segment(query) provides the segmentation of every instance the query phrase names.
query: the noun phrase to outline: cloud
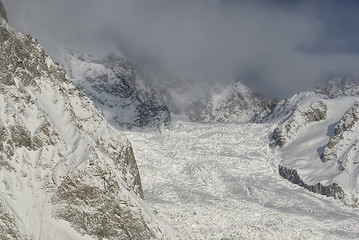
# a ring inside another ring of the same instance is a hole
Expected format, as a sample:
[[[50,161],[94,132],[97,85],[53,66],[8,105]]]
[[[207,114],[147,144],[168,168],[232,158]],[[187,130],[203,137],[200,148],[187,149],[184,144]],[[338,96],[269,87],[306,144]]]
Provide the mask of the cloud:
[[[333,77],[342,76],[359,77],[359,34],[355,27],[359,19],[358,13],[359,5],[354,1],[287,1],[196,0],[105,0],[101,1],[85,0],[2,0],[8,11],[9,21],[19,30],[32,33],[46,46],[51,47],[54,39],[62,43],[81,41],[89,41],[95,48],[110,39],[116,42],[124,53],[134,62],[149,62],[170,75],[182,80],[204,85],[227,84],[236,76],[256,91],[262,92],[268,96],[288,97],[296,92],[311,89],[322,82]]]

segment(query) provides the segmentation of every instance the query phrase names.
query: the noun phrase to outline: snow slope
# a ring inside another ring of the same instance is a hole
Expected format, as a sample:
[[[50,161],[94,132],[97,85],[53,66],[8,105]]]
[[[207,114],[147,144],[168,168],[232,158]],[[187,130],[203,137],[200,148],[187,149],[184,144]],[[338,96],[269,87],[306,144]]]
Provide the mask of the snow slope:
[[[141,181],[131,145],[126,138],[110,125],[87,97],[78,90],[59,65],[46,55],[36,39],[15,32],[4,20],[0,18],[0,239],[37,239],[41,240],[84,239],[180,239],[181,235],[157,217],[143,200]]]
[[[359,128],[358,121],[359,117],[358,113],[359,89],[357,85],[352,85],[351,81],[345,80],[332,80],[330,87],[318,88],[313,91],[296,94],[292,98],[281,101],[277,106],[256,116],[259,122],[273,123],[278,126],[269,136],[271,141],[270,146],[279,146],[283,160],[280,164],[279,171],[283,177],[314,192],[341,199],[347,204],[357,207],[359,199],[359,175],[357,147],[359,141],[357,132]]]
[[[144,193],[150,205],[155,208],[159,215],[183,232],[190,239],[359,239],[359,210],[343,204],[338,200],[315,194],[287,181],[278,174],[278,165],[282,160],[280,151],[269,147],[268,134],[274,130],[275,124],[249,124],[195,123],[179,121],[175,121],[170,129],[164,129],[160,131],[134,132],[126,132],[127,137],[133,142],[134,153],[138,162],[144,189]]]
[[[352,163],[353,165],[345,171],[342,169],[337,157],[333,157],[324,161],[322,155],[331,138],[334,134],[334,129],[345,113],[355,105],[359,101],[359,97],[345,96],[329,99],[320,99],[328,107],[327,117],[320,121],[311,123],[299,131],[293,140],[288,143],[283,149],[282,156],[284,160],[282,165],[296,170],[303,181],[310,185],[321,183],[324,187],[336,183],[341,187],[344,194],[336,196],[342,198],[348,204],[353,205],[357,201],[359,189],[357,169],[356,165]],[[342,141],[344,150],[353,147],[352,141],[346,142]],[[351,139],[355,142],[358,138],[357,134],[353,134],[345,137],[347,141]],[[358,157],[354,156],[352,162]],[[339,149],[335,150],[339,155]],[[306,100],[301,103],[305,104]]]

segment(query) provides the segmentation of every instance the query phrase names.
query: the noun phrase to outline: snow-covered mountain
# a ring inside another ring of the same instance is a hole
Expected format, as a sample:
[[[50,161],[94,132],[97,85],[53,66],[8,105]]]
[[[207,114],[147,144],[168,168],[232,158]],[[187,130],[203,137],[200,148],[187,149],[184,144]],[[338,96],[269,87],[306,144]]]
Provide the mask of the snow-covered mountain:
[[[81,49],[78,45],[70,47],[63,47],[56,50],[53,54],[63,67],[68,75],[74,79],[74,84],[89,97],[103,113],[109,122],[115,126],[135,127],[157,127],[170,124],[171,116],[192,121],[215,122],[249,122],[255,113],[261,112],[266,104],[265,98],[253,92],[238,80],[234,81],[230,84],[222,84],[220,78],[216,84],[200,84],[195,82],[190,82],[168,76],[157,69],[129,62],[116,46],[100,51],[90,51],[91,47]]]
[[[15,32],[4,19],[0,19],[0,191],[0,239],[180,239],[181,235],[163,222],[152,212],[144,201],[139,173],[130,142],[114,128],[110,126],[92,102],[83,93],[78,90],[59,65],[45,54],[36,39]]]
[[[130,128],[135,127],[158,127],[169,124],[171,120],[170,114],[168,108],[161,102],[157,100],[147,100],[140,96],[137,90],[138,81],[131,66],[123,55],[115,49],[109,53],[88,53],[83,51],[64,48],[58,51],[57,58],[67,73],[73,80],[76,86],[81,90],[95,103],[96,107],[102,111],[106,118],[113,126],[117,126]]]
[[[338,79],[330,82],[329,86],[323,88],[319,87],[313,91],[296,94],[292,98],[281,101],[276,107],[257,116],[261,121],[268,122],[279,121],[278,125],[270,136],[271,146],[279,146],[281,150],[281,156],[283,160],[279,167],[279,173],[285,178],[314,192],[341,199],[347,204],[357,207],[359,196],[359,175],[357,147],[359,139],[357,123],[358,119],[359,87],[352,81]]]
[[[238,123],[245,123],[250,121],[256,113],[261,112],[266,104],[265,99],[254,94],[250,89],[240,82],[239,81],[227,86],[220,86],[208,89],[206,93],[190,102],[182,108],[183,113],[192,121],[215,122]]]
[[[267,104],[265,97],[259,94],[254,93],[240,81],[234,77],[226,77],[231,79],[231,81],[219,79],[214,83],[203,81],[193,81],[193,79],[188,81],[167,75],[158,70],[145,65],[135,64],[134,67],[136,76],[140,83],[138,89],[139,93],[147,99],[159,99],[166,104],[170,111],[176,118],[185,119],[190,121],[213,122],[241,123],[250,121],[254,115],[262,111]]]

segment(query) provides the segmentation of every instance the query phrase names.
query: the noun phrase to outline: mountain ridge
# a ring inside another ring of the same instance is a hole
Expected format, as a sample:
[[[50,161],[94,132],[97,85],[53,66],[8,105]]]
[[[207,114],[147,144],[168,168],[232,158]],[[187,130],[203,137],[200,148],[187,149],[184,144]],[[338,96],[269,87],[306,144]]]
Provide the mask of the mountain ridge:
[[[2,194],[0,198],[1,215],[0,236],[4,239],[119,239],[181,239],[182,235],[154,215],[144,201],[140,176],[130,142],[114,128],[110,126],[102,115],[85,95],[79,91],[58,64],[46,55],[36,39],[15,32],[4,19],[0,19],[0,134],[0,187]]]
[[[270,146],[280,148],[282,160],[279,166],[279,174],[290,181],[316,193],[341,199],[346,204],[356,207],[358,206],[358,178],[356,162],[358,157],[356,153],[358,138],[355,134],[357,127],[357,109],[359,98],[359,87],[350,81],[337,79],[332,81],[329,87],[319,87],[314,90],[297,94],[290,98],[282,101],[270,112],[262,112],[262,122],[268,122],[277,123],[274,130],[269,136]]]
[[[148,100],[141,97],[137,90],[137,80],[132,68],[127,59],[115,52],[102,55],[87,54],[80,51],[64,48],[59,50],[58,59],[68,74],[74,81],[75,85],[91,99],[102,112],[110,123],[114,126],[129,128],[135,127],[146,128],[144,127],[157,128],[170,124],[171,118],[168,108],[161,101],[155,100]]]

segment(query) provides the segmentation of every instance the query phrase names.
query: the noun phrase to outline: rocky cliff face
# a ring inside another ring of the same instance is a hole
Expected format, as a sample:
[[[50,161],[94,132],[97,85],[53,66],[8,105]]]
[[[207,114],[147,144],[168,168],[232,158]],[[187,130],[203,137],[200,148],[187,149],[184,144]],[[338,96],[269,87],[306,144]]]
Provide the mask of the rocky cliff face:
[[[64,49],[61,56],[59,58],[67,73],[73,79],[76,86],[84,92],[95,104],[102,112],[110,123],[115,126],[130,128],[135,127],[159,127],[164,125],[168,125],[171,121],[170,113],[166,105],[161,102],[154,99],[150,100],[144,99],[138,94],[137,87],[137,80],[131,66],[125,58],[119,54],[114,53],[110,53],[103,56],[96,56],[92,54],[88,54],[73,50]]]
[[[291,169],[282,165],[279,165],[279,174],[284,178],[292,182],[293,183],[305,188],[310,191],[327,196],[328,197],[332,197],[342,199],[346,196],[342,189],[338,184],[334,183],[331,184],[326,186],[320,183],[320,182],[313,184],[308,184],[302,180],[298,173],[296,169]]]
[[[329,141],[321,155],[321,159],[325,162],[330,161],[338,161],[340,170],[349,172],[354,170],[357,163],[359,163],[359,156],[357,152],[358,144],[358,140],[356,134],[359,129],[358,119],[359,121],[359,104],[357,103],[345,113],[337,125],[335,126],[333,134],[330,138]]]
[[[111,127],[89,99],[78,90],[59,65],[48,57],[34,38],[16,33],[4,20],[0,18],[0,192],[0,239],[177,239],[181,236],[157,218],[144,203],[140,176],[130,143],[118,131]]]
[[[6,11],[1,1],[0,2],[0,18],[3,18],[6,22],[7,20],[8,22],[7,17]]]
[[[288,142],[294,138],[301,128],[305,127],[307,124],[324,120],[327,116],[327,106],[320,99],[311,104],[308,109],[302,109],[299,104],[294,108],[288,118],[285,119],[282,124],[275,129],[273,133],[271,139],[272,137],[271,146],[276,145],[282,147]]]

